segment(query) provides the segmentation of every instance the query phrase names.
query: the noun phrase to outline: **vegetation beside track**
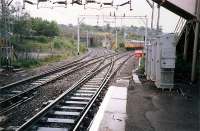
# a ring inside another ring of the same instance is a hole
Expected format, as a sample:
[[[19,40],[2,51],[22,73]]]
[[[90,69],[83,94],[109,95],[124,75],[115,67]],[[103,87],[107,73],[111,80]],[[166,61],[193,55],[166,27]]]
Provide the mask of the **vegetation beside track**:
[[[13,26],[13,34],[10,38],[8,42],[12,44],[14,51],[14,59],[11,60],[11,65],[15,68],[32,68],[36,67],[53,62],[55,62],[72,57],[76,55],[77,55],[77,42],[72,37],[66,36],[61,31],[58,24],[56,23],[57,22],[44,20],[40,18],[31,18],[28,13],[20,17],[18,21],[15,21],[15,23]],[[80,54],[84,53],[86,51],[86,47],[84,43],[80,43]],[[1,61],[1,65],[2,67],[8,65],[6,59],[2,61],[2,58]]]
[[[140,61],[140,65],[139,69],[143,74],[145,71],[145,57],[143,56]]]
[[[25,40],[25,43],[22,45],[18,45],[21,46],[20,49],[21,50],[36,50],[34,51],[40,50],[40,52],[47,52],[48,54],[48,56],[44,58],[40,59],[34,58],[20,59],[20,58],[14,61],[13,64],[14,67],[28,68],[32,68],[47,64],[54,62],[57,62],[65,59],[70,58],[76,55],[77,55],[77,51],[76,42],[71,39],[70,40],[62,37],[48,38],[43,37],[48,40],[46,40],[42,42],[41,41],[30,39],[32,40]],[[80,44],[80,52],[81,54],[85,52],[86,52],[86,47],[84,44]]]

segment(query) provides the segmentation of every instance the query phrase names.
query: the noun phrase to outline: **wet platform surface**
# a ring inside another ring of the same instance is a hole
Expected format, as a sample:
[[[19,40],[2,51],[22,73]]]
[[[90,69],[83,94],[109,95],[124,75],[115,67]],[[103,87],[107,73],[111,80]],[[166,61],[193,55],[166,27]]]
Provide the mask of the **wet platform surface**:
[[[128,89],[127,100],[127,108],[126,131],[199,131],[199,127],[200,123],[199,119],[199,115],[198,98],[195,96],[192,97],[192,99],[187,99],[189,98],[179,95],[174,95],[169,92],[163,91],[158,89],[154,86],[152,85],[150,81],[145,80],[140,83],[136,82],[138,81],[137,79],[133,79],[132,85],[130,85]],[[137,76],[136,74],[133,75]]]
[[[127,88],[129,84],[129,80],[119,79],[117,81],[118,85],[122,85],[120,86],[110,86],[106,95],[98,112],[96,116],[95,117],[92,127],[91,126],[90,131],[124,131],[125,129],[125,123],[127,116],[126,112],[127,96]]]
[[[123,67],[120,72],[115,81],[109,89],[103,101],[91,127],[89,131],[200,131],[200,118],[199,114],[200,110],[199,103],[199,95],[188,98],[186,96],[176,95],[171,94],[168,92],[157,89],[153,83],[145,79],[143,74],[137,73],[135,72],[136,66],[135,61],[133,58],[128,64]]]
[[[149,85],[141,82],[136,74],[132,76],[133,80],[122,79],[118,79],[114,85],[115,86],[110,86],[105,98],[96,116],[90,131],[199,131],[198,103],[198,99],[194,98],[191,100],[189,100],[184,97],[179,95],[177,96],[162,94],[162,92],[158,92],[156,88]]]

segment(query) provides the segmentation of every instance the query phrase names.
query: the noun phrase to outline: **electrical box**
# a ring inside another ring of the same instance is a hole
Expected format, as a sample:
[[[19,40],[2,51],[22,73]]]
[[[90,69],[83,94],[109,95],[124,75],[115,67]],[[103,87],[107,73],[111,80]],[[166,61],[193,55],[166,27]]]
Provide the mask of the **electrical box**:
[[[156,71],[156,79],[155,83],[158,88],[167,88],[172,89],[174,86],[174,70],[175,66],[176,50],[175,39],[174,34],[170,33],[171,34],[166,34],[159,36],[157,36],[156,41],[156,45],[154,53],[155,51],[156,53],[156,57],[155,61],[156,63],[155,67]]]

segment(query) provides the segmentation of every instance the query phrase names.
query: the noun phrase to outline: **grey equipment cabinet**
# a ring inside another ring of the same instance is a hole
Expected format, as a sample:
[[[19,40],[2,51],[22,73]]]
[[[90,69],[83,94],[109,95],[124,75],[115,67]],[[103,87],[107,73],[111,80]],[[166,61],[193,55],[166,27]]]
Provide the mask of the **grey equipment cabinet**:
[[[165,34],[157,37],[156,43],[157,41],[156,52],[156,79],[155,83],[157,87],[157,88],[161,88],[163,89],[167,88],[171,90],[173,87],[174,89],[174,73],[175,65],[176,51],[175,38],[174,34],[170,33],[171,34]]]

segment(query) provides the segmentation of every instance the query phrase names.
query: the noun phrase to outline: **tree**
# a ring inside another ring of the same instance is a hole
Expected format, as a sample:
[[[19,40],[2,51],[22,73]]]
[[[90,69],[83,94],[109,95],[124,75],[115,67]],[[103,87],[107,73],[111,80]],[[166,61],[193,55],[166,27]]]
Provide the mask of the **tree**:
[[[32,29],[36,32],[35,35],[42,35],[50,37],[59,35],[59,31],[58,24],[54,21],[50,22],[46,20],[42,20],[41,18],[33,18],[31,19],[32,23]]]
[[[29,36],[32,29],[31,28],[30,15],[28,13],[24,13],[24,15],[19,17],[13,24],[13,33],[16,34],[20,35],[20,37],[25,36]]]

